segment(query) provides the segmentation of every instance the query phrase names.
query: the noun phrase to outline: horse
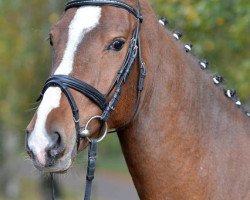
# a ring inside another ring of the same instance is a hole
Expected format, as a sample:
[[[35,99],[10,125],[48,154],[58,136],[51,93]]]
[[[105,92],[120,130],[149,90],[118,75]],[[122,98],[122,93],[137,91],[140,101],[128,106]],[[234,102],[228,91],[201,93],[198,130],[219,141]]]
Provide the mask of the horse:
[[[181,34],[173,33],[164,26],[164,21],[159,22],[152,8],[147,0],[126,0],[122,1],[110,0],[80,0],[68,2],[66,10],[59,21],[53,25],[50,31],[50,41],[53,51],[53,59],[51,71],[51,78],[45,83],[46,87],[42,92],[41,102],[31,121],[27,127],[26,148],[36,167],[43,172],[48,172],[58,173],[67,171],[78,153],[87,147],[92,138],[102,137],[104,124],[106,118],[110,129],[116,129],[117,133],[127,165],[140,199],[144,200],[199,199],[210,199],[245,200],[250,199],[250,129],[249,112],[242,112],[241,103],[233,90],[225,90],[221,83],[223,79],[219,76],[215,76],[207,71],[208,62],[198,59],[190,53],[191,46],[182,44],[179,40]],[[105,103],[115,100],[115,107],[109,107],[108,118],[100,117],[105,109],[98,100],[103,98],[101,94],[105,94]],[[125,72],[119,67],[125,65],[131,63],[126,77],[121,79]],[[134,49],[134,60],[128,61],[128,53]],[[83,134],[80,140],[77,134],[87,123],[89,128],[79,132]],[[117,92],[117,80],[121,80],[122,90]],[[78,89],[82,85],[86,85],[82,89]],[[88,92],[82,93],[85,88]]]

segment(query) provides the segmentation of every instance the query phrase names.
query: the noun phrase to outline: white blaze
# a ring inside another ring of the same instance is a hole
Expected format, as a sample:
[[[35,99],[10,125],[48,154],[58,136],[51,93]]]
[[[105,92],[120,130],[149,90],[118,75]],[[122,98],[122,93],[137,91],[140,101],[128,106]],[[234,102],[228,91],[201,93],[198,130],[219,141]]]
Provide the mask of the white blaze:
[[[63,56],[62,61],[59,66],[55,72],[56,75],[67,75],[72,72],[75,54],[78,46],[83,39],[84,35],[93,29],[98,25],[101,14],[101,7],[82,7],[77,10],[75,15],[69,26],[68,39],[65,51]],[[48,136],[46,129],[46,120],[49,113],[54,109],[60,107],[61,92],[60,88],[54,88],[50,87],[52,88],[48,88],[43,97],[43,99],[38,109],[36,123],[33,131],[28,139],[28,143],[29,147],[37,157],[41,164],[45,164],[45,149],[50,146],[50,139]]]

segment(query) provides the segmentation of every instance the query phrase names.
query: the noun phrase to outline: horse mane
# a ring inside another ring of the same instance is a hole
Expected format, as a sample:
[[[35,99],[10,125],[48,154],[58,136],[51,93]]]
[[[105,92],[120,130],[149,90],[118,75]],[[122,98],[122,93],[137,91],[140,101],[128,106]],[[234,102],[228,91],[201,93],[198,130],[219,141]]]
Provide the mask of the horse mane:
[[[221,76],[208,70],[209,69],[211,68],[208,61],[204,59],[201,60],[192,50],[193,45],[190,43],[183,44],[180,40],[183,34],[179,31],[171,31],[168,27],[169,21],[164,17],[160,17],[158,22],[163,26],[169,31],[171,32],[173,36],[176,40],[178,42],[183,46],[183,50],[195,59],[200,66],[201,68],[213,82],[215,86],[223,92],[226,98],[230,99],[235,105],[237,107],[242,110],[243,113],[248,117],[250,117],[250,110],[247,105],[242,104],[242,103],[235,89],[228,89],[225,84],[226,80]]]

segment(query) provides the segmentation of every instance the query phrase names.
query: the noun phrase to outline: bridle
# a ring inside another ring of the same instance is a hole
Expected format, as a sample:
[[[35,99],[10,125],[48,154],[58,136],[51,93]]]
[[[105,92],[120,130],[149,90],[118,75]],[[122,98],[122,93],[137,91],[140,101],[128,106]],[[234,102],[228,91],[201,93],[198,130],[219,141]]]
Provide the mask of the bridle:
[[[137,92],[137,98],[135,107],[135,111],[137,110],[139,105],[141,93],[143,89],[144,80],[146,74],[145,65],[142,58],[139,32],[140,28],[140,23],[142,23],[143,19],[139,9],[137,10],[133,8],[125,3],[117,0],[74,0],[68,2],[65,7],[65,11],[69,9],[74,7],[89,6],[113,6],[127,10],[135,16],[137,20],[137,25],[133,33],[128,50],[126,57],[118,73],[112,86],[107,95],[105,95],[100,92],[92,86],[86,83],[71,76],[63,75],[53,75],[46,81],[39,98],[38,99],[39,102],[42,99],[44,94],[49,87],[59,87],[66,96],[71,107],[77,136],[77,147],[78,149],[81,137],[86,137],[86,135],[82,134],[80,124],[79,110],[73,96],[69,90],[69,88],[73,89],[81,93],[87,97],[99,107],[103,111],[99,119],[106,123],[111,113],[115,108],[117,104],[122,91],[122,86],[125,84],[130,73],[134,62],[138,54],[139,64],[139,74]],[[107,103],[107,99],[112,91],[115,91],[110,101]]]
[[[65,11],[71,8],[86,6],[112,6],[123,9],[134,15],[137,21],[137,24],[132,36],[125,59],[123,62],[107,95],[104,95],[92,86],[71,76],[63,75],[53,75],[46,81],[39,98],[38,101],[42,99],[44,94],[49,87],[59,87],[66,96],[72,110],[73,118],[75,124],[76,134],[76,143],[78,150],[81,138],[87,138],[89,141],[88,166],[86,179],[85,200],[90,200],[92,181],[94,177],[97,143],[103,139],[107,132],[107,121],[111,113],[116,107],[120,98],[123,86],[127,80],[137,56],[138,56],[139,66],[139,71],[137,87],[137,97],[133,114],[132,119],[135,117],[139,106],[140,100],[146,74],[145,65],[142,58],[141,46],[139,33],[141,24],[143,20],[140,9],[140,4],[138,0],[138,10],[121,1],[117,0],[73,0],[66,3],[65,7]],[[101,116],[94,116],[86,124],[85,128],[81,129],[80,122],[79,110],[73,96],[69,90],[69,88],[74,90],[86,96],[102,110]],[[100,120],[105,125],[104,132],[100,138],[90,139],[89,136],[88,126],[91,121],[96,119]],[[113,95],[110,99],[109,95],[112,93]],[[53,176],[51,173],[51,179],[53,182]],[[107,102],[108,96],[110,100]],[[54,193],[53,195],[52,194],[54,200]]]

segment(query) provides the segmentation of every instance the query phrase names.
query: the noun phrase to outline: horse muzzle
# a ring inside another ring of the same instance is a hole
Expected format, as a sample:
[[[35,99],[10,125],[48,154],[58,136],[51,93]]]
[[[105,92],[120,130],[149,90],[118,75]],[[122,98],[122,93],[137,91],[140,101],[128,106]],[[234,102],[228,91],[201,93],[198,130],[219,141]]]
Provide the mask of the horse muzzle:
[[[32,160],[35,167],[41,171],[64,171],[68,169],[71,164],[72,160],[71,155],[73,154],[72,151],[67,153],[66,150],[66,146],[62,138],[62,135],[58,132],[54,132],[50,134],[46,134],[46,136],[42,137],[40,135],[39,139],[34,132],[35,131],[31,132],[28,130],[26,130],[27,135],[26,138],[26,150],[28,154]],[[74,152],[77,150],[72,150]],[[76,147],[72,148],[76,149]]]

